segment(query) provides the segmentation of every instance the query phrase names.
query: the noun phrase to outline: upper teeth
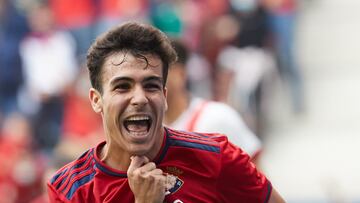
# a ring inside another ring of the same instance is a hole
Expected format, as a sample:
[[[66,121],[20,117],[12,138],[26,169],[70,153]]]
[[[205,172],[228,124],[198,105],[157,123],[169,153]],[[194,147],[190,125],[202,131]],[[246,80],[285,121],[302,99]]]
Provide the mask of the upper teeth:
[[[147,120],[151,119],[147,116],[133,116],[129,118],[126,120],[131,121],[146,120]]]

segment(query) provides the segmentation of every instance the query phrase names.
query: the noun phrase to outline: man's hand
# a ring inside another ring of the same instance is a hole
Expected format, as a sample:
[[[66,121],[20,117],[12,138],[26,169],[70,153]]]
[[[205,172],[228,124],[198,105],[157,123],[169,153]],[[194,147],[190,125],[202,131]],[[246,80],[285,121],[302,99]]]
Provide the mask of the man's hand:
[[[128,179],[129,185],[135,197],[135,203],[163,203],[165,196],[165,192],[168,187],[167,184],[167,179],[162,170],[157,168],[156,167],[155,163],[149,161],[148,157],[142,156],[131,156],[131,162],[127,172]]]

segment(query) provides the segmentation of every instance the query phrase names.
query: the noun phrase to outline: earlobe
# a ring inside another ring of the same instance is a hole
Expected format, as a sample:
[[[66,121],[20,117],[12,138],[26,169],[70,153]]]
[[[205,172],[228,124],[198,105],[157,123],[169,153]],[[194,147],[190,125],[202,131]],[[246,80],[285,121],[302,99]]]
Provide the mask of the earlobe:
[[[93,110],[97,113],[101,113],[102,111],[102,101],[101,94],[95,89],[94,88],[90,88],[89,93],[89,97]]]
[[[168,108],[167,99],[167,89],[165,86],[163,92],[164,93],[165,101],[165,110],[166,112]]]

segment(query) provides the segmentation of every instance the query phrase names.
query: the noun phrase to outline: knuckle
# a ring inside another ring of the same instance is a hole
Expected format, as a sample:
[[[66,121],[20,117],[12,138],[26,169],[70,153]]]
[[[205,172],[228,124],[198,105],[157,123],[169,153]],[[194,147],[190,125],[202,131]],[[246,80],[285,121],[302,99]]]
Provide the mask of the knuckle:
[[[154,171],[154,173],[159,174],[163,174],[163,171],[160,169],[156,168]]]
[[[150,168],[152,169],[156,168],[156,164],[154,162],[150,162],[148,163]]]

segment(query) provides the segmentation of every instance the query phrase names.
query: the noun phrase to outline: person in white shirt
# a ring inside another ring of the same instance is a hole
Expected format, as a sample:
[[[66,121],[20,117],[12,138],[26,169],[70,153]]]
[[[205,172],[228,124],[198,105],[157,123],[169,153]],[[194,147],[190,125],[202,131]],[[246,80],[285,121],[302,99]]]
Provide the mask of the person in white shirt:
[[[58,30],[55,26],[52,12],[47,4],[40,4],[34,6],[29,13],[28,18],[31,31],[25,39],[21,43],[20,50],[20,54],[24,70],[25,83],[20,96],[20,109],[31,118],[33,129],[34,142],[36,149],[43,151],[47,154],[50,154],[56,145],[60,137],[62,124],[63,115],[64,99],[67,90],[77,76],[78,71],[78,67],[76,55],[76,45],[74,40],[70,34],[64,31]]]
[[[192,96],[187,87],[186,66],[188,51],[184,44],[177,40],[173,40],[173,46],[178,54],[178,61],[169,68],[169,77],[167,85],[168,91],[167,103],[169,107],[165,115],[165,124],[176,129],[195,132],[201,132],[205,133],[210,132],[217,132],[227,135],[229,140],[241,148],[256,162],[257,156],[261,150],[261,143],[257,136],[253,134],[249,128],[245,124],[242,118],[238,112],[230,106],[224,103],[207,100],[197,97]]]

